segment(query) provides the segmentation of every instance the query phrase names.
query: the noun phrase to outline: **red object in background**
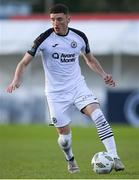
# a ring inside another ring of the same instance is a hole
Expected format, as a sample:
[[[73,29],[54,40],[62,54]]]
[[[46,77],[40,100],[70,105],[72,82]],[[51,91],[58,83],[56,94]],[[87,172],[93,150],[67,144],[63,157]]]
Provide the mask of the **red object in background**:
[[[72,20],[139,20],[139,13],[97,13],[91,14],[93,13],[85,14],[79,13],[77,14],[71,14]],[[49,19],[49,15],[45,14],[36,14],[36,15],[20,16],[11,16],[10,19],[21,20],[45,20]]]

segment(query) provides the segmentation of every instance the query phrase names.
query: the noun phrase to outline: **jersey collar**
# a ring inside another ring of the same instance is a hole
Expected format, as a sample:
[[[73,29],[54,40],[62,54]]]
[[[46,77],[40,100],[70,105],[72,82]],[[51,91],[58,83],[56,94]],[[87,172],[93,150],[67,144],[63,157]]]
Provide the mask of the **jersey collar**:
[[[69,27],[68,30],[66,34],[64,35],[59,34],[54,31],[54,29],[53,30],[55,33],[56,35],[61,36],[67,36],[69,32]]]

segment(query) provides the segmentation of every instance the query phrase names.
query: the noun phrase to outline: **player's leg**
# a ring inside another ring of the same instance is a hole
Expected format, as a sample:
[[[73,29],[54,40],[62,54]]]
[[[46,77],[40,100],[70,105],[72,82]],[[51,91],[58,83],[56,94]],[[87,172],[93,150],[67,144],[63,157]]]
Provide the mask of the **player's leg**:
[[[57,130],[59,135],[58,139],[58,143],[60,147],[63,151],[65,155],[67,161],[68,159],[68,161],[73,158],[72,145],[72,137],[71,130],[69,126],[70,125],[67,125],[63,127],[57,127]]]
[[[106,149],[111,155],[113,157],[117,157],[118,159],[118,155],[117,153],[115,141],[114,139],[112,130],[109,124],[105,118],[104,115],[101,110],[99,106],[99,104],[93,103],[95,104],[90,104],[86,106],[86,107],[82,109],[83,113],[85,113],[87,116],[91,117],[91,118],[95,124],[95,125],[97,129],[100,140],[102,141]]]
[[[58,132],[59,136],[58,139],[58,143],[61,149],[64,153],[66,159],[68,163],[68,168],[69,172],[74,173],[79,172],[79,168],[74,158],[74,156],[72,150],[72,134],[71,129],[69,125],[71,121],[70,116],[70,110],[69,112],[71,102],[69,101],[70,97],[67,96],[67,94],[61,95],[62,94],[58,94],[51,98],[47,98],[51,117],[52,123],[56,128]]]
[[[95,95],[90,91],[85,82],[83,82],[78,86],[74,104],[75,102],[75,105],[80,111],[84,113],[92,119],[95,124],[98,131],[98,134],[107,151],[108,151],[115,160],[115,170],[123,170],[124,168],[124,166],[120,160],[117,154],[117,151],[114,136],[112,130],[103,113],[100,108],[99,102],[98,101]],[[80,88],[81,87],[83,88]]]
[[[98,131],[98,134],[108,153],[109,152],[110,154],[113,158],[115,162],[115,167],[114,167],[116,171],[123,170],[125,168],[123,164],[120,160],[119,155],[118,157],[116,145],[113,133],[111,128],[103,113],[100,108],[99,104],[95,103],[93,103],[86,106],[86,107],[82,109],[83,113],[84,113],[90,117],[92,117],[91,118],[95,124]]]
[[[63,127],[57,127],[57,130],[59,135],[58,139],[58,143],[60,147],[64,153],[67,161],[68,163],[68,171],[71,173],[76,173],[80,171],[76,161],[73,154],[72,149],[72,137],[71,130],[69,125],[67,125]]]

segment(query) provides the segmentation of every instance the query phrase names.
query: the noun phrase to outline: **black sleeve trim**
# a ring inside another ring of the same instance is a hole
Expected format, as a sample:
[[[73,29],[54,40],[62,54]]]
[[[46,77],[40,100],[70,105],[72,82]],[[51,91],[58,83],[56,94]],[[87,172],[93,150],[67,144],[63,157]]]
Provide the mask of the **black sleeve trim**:
[[[37,49],[44,40],[48,37],[49,37],[49,35],[53,32],[53,28],[51,28],[49,29],[43,33],[38,36],[34,41],[32,46],[31,49],[30,49],[27,51],[30,55],[35,56]]]
[[[87,53],[85,54],[90,53],[90,49],[88,39],[87,37],[83,32],[73,28],[69,28],[69,29],[79,35],[84,41],[86,45],[85,51]]]

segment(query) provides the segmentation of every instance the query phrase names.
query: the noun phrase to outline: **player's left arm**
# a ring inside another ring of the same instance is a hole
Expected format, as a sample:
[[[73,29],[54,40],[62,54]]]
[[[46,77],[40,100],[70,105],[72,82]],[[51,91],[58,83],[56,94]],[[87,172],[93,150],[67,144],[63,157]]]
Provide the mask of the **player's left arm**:
[[[109,86],[115,87],[115,81],[113,79],[111,74],[106,73],[102,67],[99,62],[91,53],[86,53],[88,54],[83,54],[83,56],[87,65],[88,65],[90,69],[91,69],[97,73],[102,77],[106,84],[111,85]]]

